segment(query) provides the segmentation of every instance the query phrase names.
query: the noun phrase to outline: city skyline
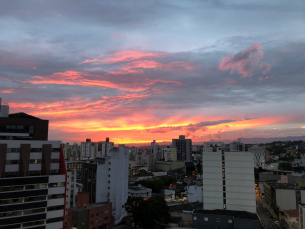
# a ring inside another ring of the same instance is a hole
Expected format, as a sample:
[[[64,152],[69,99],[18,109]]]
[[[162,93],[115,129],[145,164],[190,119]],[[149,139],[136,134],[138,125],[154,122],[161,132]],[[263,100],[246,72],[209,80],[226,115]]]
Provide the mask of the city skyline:
[[[129,1],[114,1],[110,2],[90,1],[90,4],[80,1],[73,4],[60,1],[28,2],[1,1],[0,6],[0,28],[3,32],[0,36],[0,95],[2,102],[10,104],[10,113],[24,112],[37,117],[50,120],[49,133],[49,140],[63,140],[64,142],[83,141],[88,137],[97,142],[108,137],[116,143],[150,143],[154,138],[158,142],[169,142],[180,135],[184,135],[195,142],[207,141],[211,139],[264,138],[296,136],[304,136],[305,126],[304,87],[305,83],[304,70],[305,33],[302,27],[305,21],[304,11],[305,5],[301,2],[234,1],[230,2],[216,1],[134,1],[132,5]]]

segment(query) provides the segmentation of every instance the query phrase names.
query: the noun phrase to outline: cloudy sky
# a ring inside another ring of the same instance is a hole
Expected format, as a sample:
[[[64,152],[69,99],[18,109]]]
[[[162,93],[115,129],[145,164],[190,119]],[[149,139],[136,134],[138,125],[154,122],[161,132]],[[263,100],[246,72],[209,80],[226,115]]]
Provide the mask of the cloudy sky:
[[[0,5],[0,94],[4,103],[9,103],[11,113],[22,111],[41,118],[50,120],[49,140],[82,141],[86,138],[98,141],[108,137],[116,143],[139,143],[168,141],[183,134],[199,143],[212,139],[261,138],[305,135],[305,2],[298,0],[287,1],[205,0],[175,0],[145,1],[141,0],[87,1],[36,1],[1,0]]]

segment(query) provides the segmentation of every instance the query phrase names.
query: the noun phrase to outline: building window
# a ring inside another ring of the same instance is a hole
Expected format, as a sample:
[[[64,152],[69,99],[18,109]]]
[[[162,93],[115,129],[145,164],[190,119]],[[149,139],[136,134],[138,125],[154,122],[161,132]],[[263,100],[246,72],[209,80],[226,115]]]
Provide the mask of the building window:
[[[223,205],[223,209],[226,209],[226,205]]]
[[[226,198],[226,193],[223,193],[223,198]]]
[[[226,191],[226,187],[224,185],[223,187],[223,191]]]
[[[93,225],[94,223],[94,221],[92,221],[91,220],[90,225]]]
[[[204,221],[208,221],[208,217],[204,217]]]
[[[225,180],[223,180],[223,185],[225,185]]]
[[[228,221],[228,223],[232,223],[233,222],[230,218]]]
[[[223,204],[226,205],[226,199],[223,199]]]
[[[193,219],[196,220],[197,220],[197,217],[195,215]]]
[[[90,217],[94,217],[94,213],[93,215],[92,213]]]

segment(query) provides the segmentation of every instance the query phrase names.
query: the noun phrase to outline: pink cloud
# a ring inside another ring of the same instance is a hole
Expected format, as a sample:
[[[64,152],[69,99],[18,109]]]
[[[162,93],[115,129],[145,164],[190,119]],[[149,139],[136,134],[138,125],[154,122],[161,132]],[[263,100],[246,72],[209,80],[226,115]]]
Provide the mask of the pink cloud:
[[[261,48],[261,44],[253,44],[253,45],[246,49],[237,53],[230,52],[228,56],[222,59],[222,61],[220,65],[219,64],[219,69],[223,71],[231,69],[231,70],[230,74],[234,73],[235,69],[243,77],[251,77],[253,73],[252,72],[253,70],[257,65],[260,60],[264,57],[264,53],[260,50]],[[266,69],[261,73],[265,74],[270,71],[270,64],[265,63],[261,63],[258,67],[261,68],[266,67]]]
[[[13,89],[10,89],[6,90],[1,90],[0,93],[6,94],[10,94],[14,93],[14,90]]]
[[[150,85],[153,85],[161,82],[166,84],[168,83],[172,84],[181,85],[181,83],[177,81],[168,81],[160,79],[153,80],[147,79],[141,82],[133,82],[127,83],[113,82],[103,79],[106,78],[102,75],[78,72],[79,71],[68,71],[64,72],[56,72],[51,75],[47,76],[34,76],[29,79],[25,80],[17,80],[22,83],[43,84],[47,84],[70,85],[76,85],[94,87],[98,87],[111,88],[120,90],[125,91],[132,91],[137,92],[144,91],[148,90]]]
[[[140,59],[146,57],[144,58],[151,57],[161,57],[166,55],[162,53],[147,52],[143,51],[129,50],[125,50],[127,51],[122,51],[116,52],[112,54],[106,55],[102,55],[97,58],[93,59],[89,59],[85,60],[79,64],[92,63],[101,63],[108,64],[121,62],[128,61],[132,61]]]

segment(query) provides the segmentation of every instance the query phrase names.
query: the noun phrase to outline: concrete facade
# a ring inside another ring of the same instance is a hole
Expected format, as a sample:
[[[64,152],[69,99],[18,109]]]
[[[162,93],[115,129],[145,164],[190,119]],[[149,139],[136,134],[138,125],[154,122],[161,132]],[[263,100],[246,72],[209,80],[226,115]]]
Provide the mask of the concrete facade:
[[[189,203],[196,202],[203,202],[203,187],[201,186],[195,185],[191,185],[193,186],[187,186],[187,199]]]
[[[186,139],[184,135],[179,135],[179,139],[172,139],[172,147],[178,148],[177,149],[177,160],[180,161],[188,161],[186,162],[192,161],[192,154],[191,156],[192,150],[192,140],[190,139]]]
[[[218,210],[193,210],[193,220],[192,224],[193,228],[202,229],[210,228],[233,229],[262,229],[261,224],[256,214],[243,211]]]
[[[162,150],[164,157],[164,161],[177,161],[177,148],[173,147],[172,148],[168,147],[164,148]]]
[[[247,150],[253,154],[253,156],[254,166],[256,167],[260,167],[265,168],[265,149],[261,147],[256,145],[257,146],[253,146]]]
[[[279,208],[279,210],[290,210],[297,209],[299,203],[305,203],[305,188],[289,184],[279,183],[270,183],[264,182],[264,194],[266,203],[272,208],[274,209]]]
[[[129,186],[128,189],[128,196],[131,197],[139,197],[148,198],[152,196],[152,189],[147,188],[140,186]]]
[[[47,229],[61,229],[64,225],[64,221],[66,197],[65,193],[66,189],[66,169],[63,154],[61,147],[61,142],[57,141],[40,141],[18,140],[0,140],[0,224],[0,228],[8,226],[11,228],[23,228],[38,225],[42,226]]]
[[[210,141],[209,143],[205,143],[203,153],[203,198],[204,209],[212,210],[216,209],[239,210],[255,213],[256,209],[254,173],[253,158],[252,154],[247,152],[222,152],[221,146],[224,144],[220,142],[215,143]]]
[[[124,207],[128,197],[128,188],[129,148],[124,146],[125,145],[121,145],[118,148],[114,148],[110,151],[111,157],[95,158],[97,159],[89,160],[83,164],[83,191],[90,193],[90,203],[108,202],[112,202],[112,209],[116,222],[119,222],[127,213]]]
[[[105,157],[110,156],[110,150],[114,147],[114,143],[113,142],[109,142],[109,138],[106,138],[106,141],[92,142],[91,143],[91,139],[87,139],[86,142],[81,142],[81,148],[80,146],[81,155],[81,159],[85,160],[88,159],[92,159],[98,157]]]

